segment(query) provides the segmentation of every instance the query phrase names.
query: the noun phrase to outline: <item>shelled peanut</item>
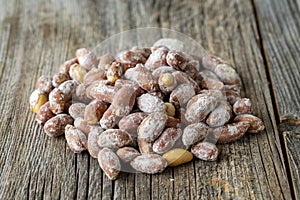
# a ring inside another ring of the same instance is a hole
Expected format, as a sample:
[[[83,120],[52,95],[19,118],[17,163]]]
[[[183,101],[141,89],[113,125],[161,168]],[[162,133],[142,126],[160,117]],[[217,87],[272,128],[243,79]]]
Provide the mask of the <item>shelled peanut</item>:
[[[251,100],[240,96],[241,80],[234,68],[218,57],[211,55],[206,55],[200,58],[167,46],[161,45],[148,48],[133,47],[116,55],[106,54],[99,58],[92,52],[84,48],[76,50],[76,58],[66,61],[52,78],[48,76],[41,76],[38,81],[37,88],[30,97],[30,107],[36,114],[36,120],[42,126],[47,135],[56,137],[64,134],[71,151],[78,153],[87,150],[93,158],[97,158],[102,169],[111,180],[116,179],[124,165],[130,165],[135,171],[152,174],[160,173],[168,166],[172,167],[192,161],[193,156],[205,161],[215,161],[218,157],[220,144],[232,142],[240,138],[247,133],[256,133],[265,129],[262,120],[252,114],[252,107]]]

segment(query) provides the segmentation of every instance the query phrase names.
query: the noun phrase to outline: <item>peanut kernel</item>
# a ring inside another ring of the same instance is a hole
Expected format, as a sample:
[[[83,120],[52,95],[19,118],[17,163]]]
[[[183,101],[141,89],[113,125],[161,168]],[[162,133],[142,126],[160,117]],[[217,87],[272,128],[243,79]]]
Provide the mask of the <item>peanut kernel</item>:
[[[171,103],[167,102],[166,104],[165,102],[166,107],[166,111],[168,116],[174,117],[175,115],[175,110],[176,112],[174,105]]]

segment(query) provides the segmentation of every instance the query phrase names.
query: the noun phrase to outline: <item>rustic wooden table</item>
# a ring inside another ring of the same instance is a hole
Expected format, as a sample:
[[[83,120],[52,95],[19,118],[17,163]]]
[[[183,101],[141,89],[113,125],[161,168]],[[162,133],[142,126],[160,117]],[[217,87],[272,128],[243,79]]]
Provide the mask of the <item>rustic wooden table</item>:
[[[209,0],[205,1],[173,0],[158,1],[120,0],[88,1],[63,0],[40,1],[0,0],[0,159],[0,199],[7,199],[173,199],[300,199],[300,152],[300,66],[300,4],[299,0]],[[53,74],[61,63],[74,55],[74,51],[80,47],[93,47],[100,41],[116,33],[134,28],[148,26],[170,28],[191,36],[211,52],[227,60],[235,66],[243,81],[242,95],[250,97],[254,105],[254,113],[263,119],[266,129],[260,134],[244,136],[241,140],[223,146],[221,155],[217,162],[208,163],[197,160],[188,164],[174,168],[169,168],[160,175],[130,174],[123,173],[116,181],[111,181],[102,173],[97,162],[86,153],[75,155],[69,150],[63,137],[55,138],[47,137],[35,121],[34,114],[29,110],[28,99],[38,77],[43,74]]]

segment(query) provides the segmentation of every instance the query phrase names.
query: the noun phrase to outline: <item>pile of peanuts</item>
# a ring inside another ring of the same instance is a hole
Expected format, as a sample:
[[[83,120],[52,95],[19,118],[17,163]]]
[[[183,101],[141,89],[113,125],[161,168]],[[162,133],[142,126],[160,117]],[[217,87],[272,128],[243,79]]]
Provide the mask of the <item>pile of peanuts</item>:
[[[232,142],[240,138],[246,133],[256,133],[264,129],[263,121],[252,114],[252,107],[250,99],[240,97],[241,79],[232,66],[214,55],[194,56],[161,44],[148,48],[133,47],[116,55],[106,54],[99,58],[92,52],[84,48],[78,49],[76,53],[76,57],[67,61],[61,65],[57,73],[52,77],[46,75],[39,78],[36,85],[36,89],[30,97],[30,107],[36,114],[36,121],[44,128],[44,132],[49,136],[56,137],[64,134],[68,145],[71,151],[78,153],[88,150],[91,156],[98,159],[99,165],[108,177],[112,180],[116,179],[119,173],[129,166],[134,171],[151,174],[160,173],[168,166],[177,166],[191,161],[194,156],[205,161],[215,161],[220,153],[216,144]]]

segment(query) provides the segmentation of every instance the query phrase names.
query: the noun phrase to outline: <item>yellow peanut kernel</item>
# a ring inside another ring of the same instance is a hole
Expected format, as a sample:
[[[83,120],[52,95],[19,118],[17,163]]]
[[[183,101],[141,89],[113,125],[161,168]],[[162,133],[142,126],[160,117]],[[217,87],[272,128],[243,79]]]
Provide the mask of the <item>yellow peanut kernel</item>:
[[[117,82],[115,81],[118,80],[118,76],[116,75],[108,75],[107,78],[108,81],[112,83],[113,83]]]
[[[70,73],[71,78],[79,82],[79,83],[83,83],[84,77],[87,72],[86,73],[86,69],[84,69],[81,65],[77,64],[75,64],[71,66]]]
[[[161,75],[160,78],[161,82],[165,85],[170,85],[174,84],[174,78],[172,74],[170,73],[165,73]]]
[[[174,117],[175,115],[176,110],[175,109],[174,105],[171,103],[167,102],[166,104],[165,102],[166,107],[166,111],[168,116]]]
[[[48,100],[46,95],[44,94],[39,94],[38,100],[37,100],[36,104],[32,106],[32,111],[36,113],[38,112],[41,106],[45,104]]]
[[[189,162],[193,159],[193,154],[187,150],[178,148],[174,148],[176,149],[173,149],[164,154],[163,155],[162,157],[166,159],[169,164],[168,166],[173,167]]]

